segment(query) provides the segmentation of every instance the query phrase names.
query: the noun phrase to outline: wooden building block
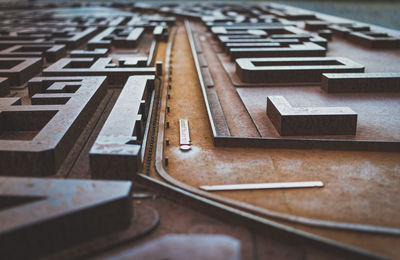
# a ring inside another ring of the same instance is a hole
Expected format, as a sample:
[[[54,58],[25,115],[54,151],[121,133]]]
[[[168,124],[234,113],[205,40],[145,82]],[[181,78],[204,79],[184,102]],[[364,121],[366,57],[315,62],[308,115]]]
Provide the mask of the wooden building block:
[[[21,85],[40,72],[42,68],[43,60],[40,58],[0,58],[0,77],[7,77],[9,81],[10,86],[14,86]]]
[[[97,77],[56,77],[34,78],[28,84],[29,92],[32,97],[32,105],[21,105],[21,98],[17,97],[7,98],[0,98],[0,112],[2,120],[0,132],[0,175],[27,176],[46,176],[55,174],[58,169],[79,136],[87,121],[103,97],[106,91],[106,76]]]
[[[67,47],[67,49],[73,49],[78,47],[84,44],[97,32],[98,28],[96,27],[90,26],[92,27],[83,28],[81,31],[78,27],[74,30],[70,31],[69,30],[66,36],[62,37],[54,37],[53,39],[54,43],[61,44],[65,44]]]
[[[85,242],[97,236],[104,235],[125,228],[130,224],[132,216],[132,201],[131,197],[132,183],[130,182],[51,179],[4,177],[0,177],[0,196],[2,200],[2,209],[0,213],[0,244],[1,242],[0,252],[2,259],[31,259],[70,246]]]
[[[370,48],[377,49],[396,49],[400,48],[400,38],[396,37],[390,36],[386,33],[383,33],[367,31],[366,32],[362,31],[364,32],[350,32],[347,38],[351,41]]]
[[[235,48],[229,48],[229,53],[232,60],[237,58],[248,57],[246,58],[255,57],[322,57],[326,55],[326,48],[311,42],[305,42],[301,44],[290,44],[289,46],[285,47],[278,46],[278,47],[273,46],[269,47],[249,48],[245,47]]]
[[[0,78],[0,97],[3,97],[9,94],[10,90],[9,92],[9,87],[8,78]]]
[[[154,88],[155,75],[147,75],[145,76],[133,76],[128,79],[114,107],[97,138],[90,152],[90,165],[92,178],[101,179],[128,179],[132,177],[140,167],[141,163],[141,159],[140,155],[145,127],[149,115],[148,114],[152,92]]]
[[[400,73],[324,73],[322,76],[321,88],[329,93],[351,93],[374,92],[400,92]]]
[[[108,48],[96,48],[92,50],[75,50],[71,51],[70,56],[72,58],[94,58],[107,57],[109,50]]]
[[[129,76],[136,75],[151,75],[155,73],[155,67],[118,67],[116,64],[112,63],[112,58],[105,58],[98,58],[97,60],[93,58],[64,58],[53,64],[47,68],[43,70],[43,75],[48,76],[97,76],[106,75],[108,83],[111,84],[123,85],[125,83]]]
[[[319,57],[311,58],[305,57],[303,58],[244,58],[236,59],[236,73],[243,82],[254,83],[288,82],[317,82],[321,81],[322,73],[329,72],[363,72],[365,67],[346,58],[338,57]]]
[[[281,136],[321,135],[353,135],[356,133],[357,121],[357,113],[347,107],[292,107],[283,96],[267,96],[267,115]]]
[[[119,48],[132,48],[136,47],[138,42],[143,35],[145,29],[141,27],[134,28],[136,27],[109,27],[100,33],[91,39],[88,43],[88,49],[101,48],[109,48],[113,46]]]
[[[41,45],[37,44],[38,45],[15,45],[4,50],[0,51],[0,57],[41,57],[45,58],[47,62],[54,62],[61,58],[66,56],[66,46],[62,44],[58,44],[53,45],[45,44]]]

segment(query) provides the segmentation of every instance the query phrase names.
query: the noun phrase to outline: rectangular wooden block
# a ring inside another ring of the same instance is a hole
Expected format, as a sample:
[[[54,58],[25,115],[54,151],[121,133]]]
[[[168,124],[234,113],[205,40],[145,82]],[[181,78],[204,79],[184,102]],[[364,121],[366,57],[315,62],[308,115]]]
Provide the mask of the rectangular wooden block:
[[[215,87],[214,86],[214,82],[212,76],[208,67],[202,67],[201,70],[201,72],[205,86],[209,88]]]
[[[329,93],[341,93],[376,92],[400,92],[400,73],[324,73],[322,77],[322,81],[321,88]]]
[[[243,57],[321,57],[325,56],[326,52],[326,48],[311,42],[305,42],[302,44],[292,44],[286,47],[280,47],[282,46],[274,47],[270,47],[248,48],[245,47],[241,48],[229,48],[229,53],[232,60]]]
[[[29,92],[32,101],[32,105],[21,105],[21,97],[0,98],[0,115],[1,120],[0,129],[0,175],[27,176],[43,176],[54,175],[86,125],[87,120],[102,99],[106,91],[106,76],[97,77],[56,77],[34,78],[28,84]]]
[[[70,56],[72,58],[94,58],[107,57],[109,50],[108,48],[95,48],[97,49],[89,50],[75,50],[71,51]]]
[[[9,94],[10,90],[9,92],[9,86],[8,79],[6,78],[0,78],[0,97],[3,97]]]
[[[281,136],[321,135],[353,135],[356,133],[357,121],[357,113],[347,107],[292,107],[283,96],[267,96],[267,115]]]
[[[0,57],[41,57],[45,58],[47,62],[54,62],[66,55],[66,49],[65,45],[61,44],[55,45],[45,44],[41,45],[15,45],[4,50],[0,51]]]
[[[130,224],[132,216],[132,183],[130,182],[51,179],[4,177],[0,177],[0,197],[2,197],[2,208],[0,212],[0,254],[2,259],[36,259],[44,254],[81,243],[99,236],[125,228]]]
[[[388,34],[384,33],[375,32],[367,31],[363,31],[361,32],[350,32],[347,37],[350,41],[354,42],[367,47],[375,49],[396,49],[400,48],[400,38],[389,36]]]
[[[48,76],[101,76],[106,75],[109,84],[114,84],[122,86],[125,83],[129,76],[136,75],[151,75],[155,73],[155,67],[118,67],[119,64],[112,63],[112,58],[106,57],[96,59],[94,58],[64,58],[51,65],[47,68],[43,70],[43,75]]]
[[[65,44],[67,47],[67,49],[73,49],[78,47],[84,44],[98,31],[98,27],[90,26],[92,27],[83,28],[82,30],[77,28],[73,31],[69,31],[66,36],[60,37],[55,37],[52,39],[54,43],[61,44]]]
[[[40,72],[42,68],[43,60],[40,58],[26,58],[20,57],[22,58],[0,58],[0,77],[7,77],[9,81],[10,86],[16,86],[21,85]]]
[[[140,167],[141,163],[140,153],[142,148],[141,144],[150,107],[151,96],[154,88],[155,75],[146,75],[144,76],[134,76],[130,77],[123,88],[115,105],[97,138],[90,152],[90,165],[92,177],[99,179],[130,179]]]
[[[136,27],[109,27],[88,41],[88,49],[101,48],[108,48],[113,46],[120,48],[133,48],[137,46],[137,43],[144,34],[144,28],[140,27],[134,28]]]
[[[246,44],[250,45],[257,44],[266,44],[270,46],[272,45],[270,44],[275,44],[273,45],[280,44],[277,46],[287,46],[290,44],[296,44],[301,43],[299,39],[280,39],[260,38],[255,39],[241,38],[236,38],[232,36],[218,36],[218,39],[222,47],[224,47],[226,50],[229,44]],[[241,47],[241,45],[237,46],[232,45],[232,47]],[[245,47],[247,46],[242,46]]]
[[[322,72],[363,72],[365,67],[344,57],[319,57],[311,58],[305,57],[303,58],[244,58],[236,59],[236,73],[243,82],[254,83],[292,82],[317,82],[321,81]]]

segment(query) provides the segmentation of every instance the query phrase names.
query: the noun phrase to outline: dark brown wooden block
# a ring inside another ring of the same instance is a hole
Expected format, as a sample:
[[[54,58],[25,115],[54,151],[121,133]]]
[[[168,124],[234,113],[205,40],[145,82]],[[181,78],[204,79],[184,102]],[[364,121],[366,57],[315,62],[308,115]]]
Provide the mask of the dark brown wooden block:
[[[302,10],[303,11],[291,9],[283,9],[279,10],[274,8],[274,9],[271,10],[270,13],[276,15],[276,16],[285,18],[289,20],[301,21],[302,20],[317,20],[317,19],[314,13],[308,11]]]
[[[16,45],[6,49],[0,51],[0,57],[44,57],[47,62],[54,62],[61,58],[66,56],[66,49],[65,45]]]
[[[119,65],[121,68],[125,68],[142,67],[146,67],[148,60],[148,58],[146,57],[133,57],[131,58],[120,58],[118,59]]]
[[[16,45],[50,45],[55,44],[53,40],[44,41],[40,39],[38,40],[19,40],[21,39],[13,40],[4,40],[0,38],[0,49],[4,49],[12,47]]]
[[[8,79],[6,78],[0,78],[0,97],[3,97],[9,94],[10,90],[9,92],[9,86]]]
[[[165,33],[167,28],[163,26],[159,25],[155,27],[154,28],[152,33],[155,39],[158,40],[163,40],[164,38],[164,33]]]
[[[43,60],[40,58],[0,58],[0,77],[7,77],[11,86],[21,85],[40,72],[42,68]]]
[[[72,31],[68,31],[68,32],[65,36],[53,38],[54,43],[60,44],[64,44],[66,45],[68,49],[73,49],[78,47],[85,43],[97,32],[98,28],[96,27],[90,27],[80,30],[81,29],[76,29]]]
[[[145,76],[134,76],[130,77],[123,88],[121,93],[109,116],[90,151],[90,165],[92,178],[101,179],[130,179],[140,167],[142,159],[140,155],[142,147],[142,140],[148,115],[155,77],[154,75],[147,75]]]
[[[340,57],[322,57],[310,58],[306,57],[304,58],[244,58],[236,59],[236,73],[242,81],[252,83],[288,82],[317,82],[321,80],[322,73],[327,72],[363,72],[365,67],[346,58]]]
[[[326,48],[323,47],[312,42],[305,42],[301,44],[291,44],[287,47],[270,47],[248,48],[244,47],[240,48],[229,48],[229,53],[232,60],[238,58],[247,57],[245,58],[254,57],[320,57],[325,56],[326,52]]]
[[[353,32],[359,32],[366,31],[364,32],[370,31],[370,27],[368,26],[353,24],[334,24],[336,25],[331,25],[328,27],[331,31],[332,29],[333,34],[340,37],[347,38],[350,33]]]
[[[94,26],[84,26],[80,27],[72,23],[58,23],[51,22],[47,23],[28,24],[27,27],[10,29],[10,35],[0,36],[0,46],[5,47],[11,47],[15,45],[33,45],[62,44],[66,45],[68,49],[73,49],[78,47],[85,43],[91,37],[97,32],[98,28]],[[38,27],[44,27],[42,28],[36,28]]]
[[[357,123],[357,113],[347,107],[292,107],[283,96],[267,96],[267,115],[281,136],[321,135],[353,135],[356,133]]]
[[[28,20],[24,21],[28,24],[11,24],[7,27],[3,27],[4,32],[0,38],[3,39],[11,39],[18,40],[16,39],[24,40],[22,39],[29,40],[43,39],[45,38],[50,39],[54,37],[66,37],[70,36],[74,33],[81,32],[83,27],[79,27],[79,24],[72,22],[68,24],[68,21],[60,22],[53,21],[43,22],[32,22],[30,25]]]
[[[318,35],[328,40],[331,40],[332,38],[332,31],[328,29],[322,29],[324,30],[319,30],[318,33]]]
[[[89,58],[93,57],[94,58],[107,57],[109,50],[108,48],[95,48],[97,49],[89,50],[75,50],[71,51],[70,56],[72,58]]]
[[[389,36],[388,34],[384,33],[373,32],[367,31],[365,31],[360,32],[351,32],[349,33],[347,38],[351,41],[370,48],[377,49],[387,49],[400,48],[400,38],[396,37]]]
[[[2,205],[0,213],[0,244],[1,242],[0,253],[3,259],[23,259],[34,258],[73,245],[79,244],[97,236],[106,234],[126,227],[130,224],[132,213],[132,201],[131,197],[132,183],[128,182],[51,179],[0,177],[0,196],[2,200]]]
[[[237,36],[244,35],[250,35],[256,38],[265,38],[268,34],[277,33],[288,33],[290,32],[286,29],[290,27],[284,24],[262,25],[257,24],[249,25],[251,24],[241,25],[237,24],[232,26],[215,26],[210,28],[210,31],[215,35],[239,35]],[[252,33],[252,31],[257,31],[257,33]]]
[[[329,93],[344,93],[379,92],[400,92],[400,73],[324,73],[322,76],[322,81],[321,88]]]
[[[135,28],[133,27],[109,27],[91,39],[88,43],[88,48],[92,49],[97,48],[108,48],[112,46],[124,48],[133,48],[137,46],[137,43],[142,36],[144,32],[144,28],[140,27]]]
[[[153,16],[149,15],[151,16],[136,16],[130,17],[130,19],[126,24],[126,26],[130,26],[143,27],[146,29],[153,30],[158,24],[162,24],[164,23],[168,25],[174,25],[176,21],[176,17],[172,16],[161,16],[157,15]]]
[[[328,27],[328,23],[325,21],[316,20],[314,21],[309,21],[305,22],[305,29],[311,31],[316,31],[326,29]]]
[[[297,40],[301,43],[306,42],[311,42],[319,45],[323,47],[327,47],[327,40],[317,35],[313,35],[306,31],[294,26],[289,26],[285,24],[276,24],[272,26],[259,26],[255,25],[251,26],[220,27],[212,27],[211,30],[217,37],[221,42],[225,42],[233,40],[255,40],[254,42],[262,40],[266,41],[275,40]]]
[[[201,69],[201,73],[204,81],[205,87],[206,85],[209,89],[210,88],[214,87],[214,82],[212,76],[208,67],[203,67]]]
[[[136,75],[151,75],[155,73],[155,67],[136,67],[132,68],[128,67],[119,67],[113,63],[111,58],[98,58],[97,60],[93,58],[64,58],[62,59],[43,70],[43,75],[48,76],[99,76],[106,75],[108,83],[121,85],[125,83],[129,76]]]
[[[256,39],[249,38],[245,38],[226,35],[222,35],[217,37],[219,41],[223,47],[228,47],[228,44],[249,44],[249,45],[256,44],[268,44],[269,46],[273,45],[282,46],[287,46],[290,44],[296,44],[300,43],[300,39],[281,39],[259,38],[254,38]],[[246,47],[245,45],[233,46],[231,45],[231,47]]]
[[[286,47],[290,45],[279,42],[272,42],[269,40],[264,40],[266,41],[258,42],[239,42],[241,43],[233,42],[231,43],[229,42],[224,45],[228,48],[226,49],[235,48],[265,48],[282,47]],[[295,44],[300,42],[296,40],[295,41],[290,43],[291,44]]]
[[[0,175],[25,176],[45,176],[54,175],[83,129],[92,113],[106,92],[106,76],[99,77],[60,77],[34,78],[28,84],[33,105],[21,105],[21,98],[16,97],[8,98],[0,98],[1,129],[0,136]],[[35,101],[36,97],[40,100]]]

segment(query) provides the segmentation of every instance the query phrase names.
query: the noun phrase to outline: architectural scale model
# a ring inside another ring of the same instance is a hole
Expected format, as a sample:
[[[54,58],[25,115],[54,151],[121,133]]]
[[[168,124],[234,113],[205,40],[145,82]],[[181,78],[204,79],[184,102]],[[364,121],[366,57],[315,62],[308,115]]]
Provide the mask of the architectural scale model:
[[[275,3],[263,2],[256,3],[80,2],[38,3],[0,6],[0,259],[364,259],[400,259],[400,31],[390,29]]]

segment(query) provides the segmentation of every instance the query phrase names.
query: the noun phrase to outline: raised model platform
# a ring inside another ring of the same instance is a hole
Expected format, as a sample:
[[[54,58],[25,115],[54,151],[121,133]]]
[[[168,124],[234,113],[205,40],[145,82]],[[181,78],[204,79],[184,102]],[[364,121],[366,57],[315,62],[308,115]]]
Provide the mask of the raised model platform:
[[[376,26],[274,3],[245,4],[190,3],[89,3],[65,4],[3,5],[0,12],[0,239],[0,259],[58,259],[62,258],[135,259],[364,259],[400,258],[400,99],[400,32]]]

